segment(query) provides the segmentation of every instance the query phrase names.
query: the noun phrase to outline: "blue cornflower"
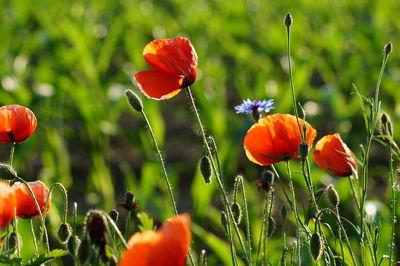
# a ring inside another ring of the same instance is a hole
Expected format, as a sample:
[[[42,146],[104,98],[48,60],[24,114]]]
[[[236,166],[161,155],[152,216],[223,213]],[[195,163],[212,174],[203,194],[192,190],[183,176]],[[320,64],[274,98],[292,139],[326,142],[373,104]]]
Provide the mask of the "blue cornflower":
[[[257,112],[258,113],[267,112],[265,113],[270,112],[271,109],[275,108],[273,99],[265,100],[254,100],[246,99],[248,100],[244,100],[242,104],[236,106],[235,109],[236,113],[241,114],[253,113]]]

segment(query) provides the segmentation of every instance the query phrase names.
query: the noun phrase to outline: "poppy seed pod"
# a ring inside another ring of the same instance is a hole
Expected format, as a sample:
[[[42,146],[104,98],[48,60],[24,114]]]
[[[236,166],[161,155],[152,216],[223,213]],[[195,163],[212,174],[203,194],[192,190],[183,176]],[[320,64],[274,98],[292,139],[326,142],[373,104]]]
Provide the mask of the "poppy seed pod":
[[[307,143],[301,142],[298,146],[298,152],[300,156],[300,158],[305,159],[307,158],[309,150],[309,145]]]
[[[186,260],[189,250],[191,241],[190,220],[190,216],[186,214],[180,214],[165,222],[156,232],[149,230],[142,232],[138,232],[133,235],[128,242],[128,246],[122,255],[119,264],[120,266],[143,265],[183,266],[186,264]]]
[[[16,215],[23,219],[30,218],[39,218],[40,216],[39,210],[37,208],[35,201],[36,200],[42,214],[48,211],[51,205],[50,197],[46,207],[46,201],[49,194],[49,190],[43,182],[39,181],[33,182],[27,182],[33,193],[36,198],[34,199],[26,185],[22,183],[18,182],[14,183],[11,188],[14,190],[16,197]]]
[[[269,170],[264,170],[266,171],[263,171],[261,178],[257,179],[256,182],[256,186],[261,190],[266,191],[264,192],[269,192],[273,187],[275,175],[273,171]]]
[[[36,128],[37,124],[37,120],[33,112],[28,108],[18,105],[8,105],[0,107],[0,142],[3,143],[16,143],[14,142],[22,143],[33,134]]]
[[[128,100],[128,102],[133,109],[139,112],[141,112],[143,109],[143,105],[139,97],[131,90],[126,90],[125,93]]]
[[[0,179],[11,180],[17,178],[17,172],[9,165],[4,163],[0,163]]]
[[[10,223],[15,216],[16,199],[15,194],[15,193],[8,184],[2,181],[0,181],[0,229],[4,227],[9,223]]]
[[[176,95],[184,88],[189,86],[195,82],[197,75],[197,68],[198,58],[194,48],[189,39],[181,37],[178,38],[154,40],[146,45],[143,51],[143,55],[146,61],[153,70],[139,72],[134,75],[134,79],[142,93],[149,98],[160,100],[170,99]]]

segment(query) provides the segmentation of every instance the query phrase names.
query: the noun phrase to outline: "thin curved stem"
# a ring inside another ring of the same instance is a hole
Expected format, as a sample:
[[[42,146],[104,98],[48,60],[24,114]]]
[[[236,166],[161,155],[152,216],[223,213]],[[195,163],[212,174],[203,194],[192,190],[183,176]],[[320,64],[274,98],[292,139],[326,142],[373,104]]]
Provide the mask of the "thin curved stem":
[[[250,266],[251,254],[248,254],[243,240],[239,229],[237,225],[234,221],[234,217],[229,203],[228,197],[226,192],[222,181],[222,177],[217,170],[208,141],[207,141],[203,125],[194,100],[190,87],[187,87],[186,90],[190,99],[193,109],[196,118],[200,128],[200,132],[207,154],[210,159],[213,172],[216,177],[219,189],[222,195],[223,202],[225,210],[227,211],[228,223],[232,223],[234,227],[236,233],[241,247],[244,252],[246,261]]]
[[[244,181],[242,176],[240,176],[240,180],[242,193],[244,209],[246,227],[246,231],[248,248],[248,254],[252,254],[252,246],[251,235],[250,222],[247,204],[246,192],[245,191]],[[250,263],[251,265],[251,260]]]
[[[266,192],[265,195],[265,202],[263,214],[261,222],[261,228],[258,245],[257,252],[256,265],[260,265],[259,262],[259,258],[262,242],[263,237],[265,228],[265,222],[267,215],[267,214],[269,207],[268,208],[269,200],[269,193],[272,193],[270,192]]]
[[[38,256],[38,249],[36,237],[33,225],[33,221],[34,220],[30,219],[30,227],[32,235],[33,242],[34,246],[35,256]]]
[[[160,163],[162,167],[163,176],[168,188],[169,194],[170,199],[172,204],[175,215],[178,215],[178,211],[176,206],[176,202],[173,193],[172,188],[165,165],[164,160],[163,158],[157,142],[152,128],[150,123],[144,111],[143,110],[140,112],[147,126],[147,128],[152,140],[158,156]]]
[[[392,147],[391,143],[389,143],[390,161],[390,176],[391,196],[391,208],[392,214],[391,235],[390,247],[389,256],[389,265],[392,265],[393,257],[393,251],[395,247],[395,240],[394,242],[395,235],[396,215],[396,193],[394,187],[394,181],[393,158]]]

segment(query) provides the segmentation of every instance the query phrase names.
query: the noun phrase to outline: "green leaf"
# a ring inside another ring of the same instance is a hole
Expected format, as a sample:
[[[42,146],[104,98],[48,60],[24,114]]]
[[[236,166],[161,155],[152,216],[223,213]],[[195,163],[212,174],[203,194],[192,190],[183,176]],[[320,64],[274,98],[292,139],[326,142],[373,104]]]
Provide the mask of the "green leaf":
[[[139,225],[139,228],[141,232],[148,230],[153,230],[153,231],[157,228],[155,228],[153,220],[146,214],[148,213],[143,212],[139,214],[139,218],[141,223],[141,225]]]
[[[23,264],[26,266],[39,266],[46,262],[62,257],[68,254],[68,251],[66,250],[58,249],[54,249],[48,253],[42,254],[38,257],[30,260],[27,264]]]
[[[0,265],[22,265],[22,259],[18,258],[11,258],[11,254],[12,256],[15,252],[15,248],[8,250],[3,252],[1,256],[0,257]]]

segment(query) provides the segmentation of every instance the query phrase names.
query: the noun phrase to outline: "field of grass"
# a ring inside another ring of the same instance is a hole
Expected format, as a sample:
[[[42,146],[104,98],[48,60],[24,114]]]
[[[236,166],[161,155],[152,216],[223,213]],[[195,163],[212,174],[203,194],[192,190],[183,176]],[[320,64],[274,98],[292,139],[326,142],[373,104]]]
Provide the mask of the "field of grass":
[[[367,136],[360,101],[354,88],[367,97],[373,97],[382,60],[384,45],[391,40],[394,47],[387,65],[380,91],[381,109],[390,115],[394,124],[394,139],[399,141],[400,101],[400,75],[398,46],[400,42],[399,0],[380,1],[354,0],[323,1],[198,0],[140,1],[136,0],[94,1],[13,0],[0,2],[0,105],[18,104],[31,108],[38,120],[38,126],[33,136],[15,148],[14,167],[25,180],[40,180],[49,185],[60,182],[68,189],[70,211],[74,201],[78,204],[78,220],[82,223],[87,210],[97,208],[107,211],[118,209],[122,228],[126,212],[118,204],[122,202],[126,191],[132,191],[143,210],[159,224],[174,215],[157,157],[142,117],[128,106],[124,91],[131,88],[141,99],[166,163],[179,211],[191,214],[193,239],[192,252],[196,259],[202,248],[207,251],[209,265],[231,265],[228,241],[220,221],[222,203],[216,182],[205,184],[199,170],[198,162],[203,155],[203,146],[193,111],[185,90],[168,101],[156,101],[143,96],[131,78],[136,72],[149,69],[142,55],[143,47],[153,39],[183,37],[190,39],[198,55],[198,79],[191,87],[206,130],[216,141],[226,189],[231,193],[235,176],[240,173],[244,176],[253,238],[253,247],[257,247],[265,195],[254,185],[264,168],[248,161],[243,148],[243,139],[253,122],[251,115],[237,115],[233,108],[245,99],[274,99],[276,107],[272,113],[293,113],[287,60],[286,31],[283,18],[290,11],[294,20],[291,30],[291,47],[294,81],[297,99],[307,112],[307,120],[318,132],[316,140],[327,134],[339,133],[357,157],[361,157],[360,144],[365,144]],[[389,253],[391,222],[389,175],[389,151],[382,145],[374,141],[371,148],[367,204],[373,213],[374,224],[380,224],[379,257]],[[339,178],[317,167],[310,156],[313,182],[316,190],[333,183],[340,196],[340,213],[353,222],[358,221],[358,214],[347,178]],[[283,237],[279,211],[285,200],[280,187],[275,185],[276,198],[272,213],[276,220],[276,229],[268,244],[268,259],[272,265],[277,265],[281,256]],[[47,223],[52,247],[64,248],[55,236],[61,220],[63,207],[62,194],[55,191]],[[297,195],[297,204],[301,212],[307,209],[309,197],[301,170],[300,160],[292,160],[293,180]],[[28,222],[21,219],[19,226],[23,237],[22,258],[27,259],[33,255]],[[285,231],[291,238],[295,238],[295,219],[290,212]],[[0,161],[8,161],[11,144],[0,144]],[[288,179],[284,162],[275,165],[286,184]],[[313,262],[305,245],[302,250],[305,266]],[[356,232],[349,230],[350,242],[357,246]],[[54,264],[73,263],[69,257]],[[395,261],[399,258],[399,244],[395,250]],[[400,242],[398,226],[395,241]],[[244,263],[244,256],[239,256],[240,263]]]

